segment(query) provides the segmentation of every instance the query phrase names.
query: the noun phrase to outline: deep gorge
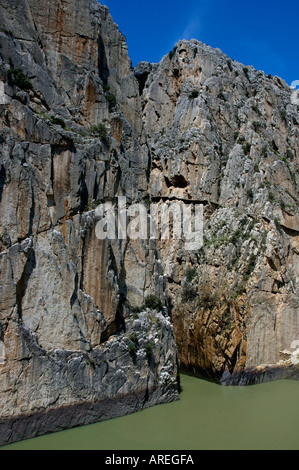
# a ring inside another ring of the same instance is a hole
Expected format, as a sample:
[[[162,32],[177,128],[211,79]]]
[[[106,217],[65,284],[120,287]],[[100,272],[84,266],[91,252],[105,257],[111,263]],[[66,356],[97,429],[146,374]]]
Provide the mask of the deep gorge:
[[[222,52],[196,40],[181,41],[157,64],[142,62],[132,69],[125,39],[106,8],[94,0],[63,1],[3,0],[0,6],[0,291],[1,295],[0,340],[4,348],[4,360],[0,362],[0,445],[53,431],[112,418],[157,404],[179,400],[179,370],[185,370],[225,385],[245,385],[284,378],[298,379],[298,352],[299,220],[298,207],[299,135],[298,106],[291,102],[292,89],[282,80],[232,60]],[[115,203],[118,196],[125,196],[128,204],[161,205],[175,201],[204,206],[204,244],[197,252],[184,249],[184,240],[97,239],[95,232],[98,205],[107,202]]]

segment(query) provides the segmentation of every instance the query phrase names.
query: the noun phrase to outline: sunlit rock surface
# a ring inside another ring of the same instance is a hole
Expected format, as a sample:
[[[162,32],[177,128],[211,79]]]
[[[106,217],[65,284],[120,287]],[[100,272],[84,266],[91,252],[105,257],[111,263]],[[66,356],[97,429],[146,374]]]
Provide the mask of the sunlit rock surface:
[[[179,399],[179,369],[206,376],[225,384],[245,384],[278,378],[298,378],[298,289],[299,277],[298,148],[299,124],[298,107],[290,102],[293,90],[282,80],[231,60],[222,52],[196,41],[181,41],[158,64],[140,63],[133,71],[124,38],[105,7],[92,0],[38,2],[34,0],[2,0],[0,8],[0,275],[1,302],[0,323],[0,444],[128,413],[159,403]],[[96,235],[99,203],[109,203],[117,212],[119,197],[126,197],[127,206],[142,203],[148,212],[178,202],[194,207],[204,205],[203,247],[190,252],[182,239],[100,239]]]

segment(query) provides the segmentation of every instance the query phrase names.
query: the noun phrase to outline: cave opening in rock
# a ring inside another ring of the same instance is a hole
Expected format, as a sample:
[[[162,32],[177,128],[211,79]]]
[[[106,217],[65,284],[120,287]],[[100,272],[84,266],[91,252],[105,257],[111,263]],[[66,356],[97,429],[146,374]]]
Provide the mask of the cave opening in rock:
[[[186,180],[183,175],[175,175],[169,179],[166,175],[165,178],[164,176],[166,184],[168,188],[172,187],[179,188],[185,188],[188,186],[188,182]]]

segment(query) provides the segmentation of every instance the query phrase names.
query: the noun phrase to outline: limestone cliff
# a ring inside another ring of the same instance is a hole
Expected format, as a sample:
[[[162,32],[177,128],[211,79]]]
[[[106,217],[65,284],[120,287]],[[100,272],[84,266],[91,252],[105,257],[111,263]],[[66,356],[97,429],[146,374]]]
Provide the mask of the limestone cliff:
[[[178,357],[182,368],[224,383],[245,384],[280,377],[297,377],[299,264],[298,162],[299,128],[298,107],[291,102],[292,89],[283,81],[232,61],[221,52],[196,41],[182,41],[158,64],[140,63],[133,71],[124,38],[105,7],[92,0],[2,0],[0,7],[0,273],[1,304],[0,321],[0,444],[47,432],[124,414],[178,398]],[[118,196],[125,196],[128,205],[139,202],[149,209],[175,201],[204,206],[204,245],[197,251],[187,251],[182,240],[99,239],[96,235],[97,206],[106,201],[117,207]]]
[[[158,303],[133,311],[129,302],[130,297],[135,295],[135,284],[140,283],[143,292],[138,305],[144,305],[144,297],[147,292],[162,298],[165,285],[160,283],[161,269],[156,246],[148,247],[142,241],[114,240],[101,240],[96,237],[95,228],[97,220],[94,210],[100,200],[115,203],[117,195],[126,195],[128,202],[140,201],[147,193],[149,170],[148,151],[145,144],[138,84],[129,60],[125,40],[112,20],[107,9],[94,1],[8,1],[0,2],[0,87],[1,93],[0,116],[1,232],[0,245],[1,307],[0,326],[1,364],[0,399],[1,403],[0,444],[7,442],[127,413],[158,403],[178,399],[177,352],[168,310]]]
[[[152,201],[175,199],[204,204],[204,245],[197,253],[184,252],[180,244],[161,244],[160,248],[171,299],[173,320],[181,365],[186,369],[226,383],[252,383],[277,377],[298,377],[298,317],[299,257],[298,166],[299,124],[298,107],[291,98],[293,91],[284,81],[231,60],[219,50],[193,40],[181,41],[157,66],[141,62],[136,69],[136,78],[142,77],[142,97],[143,119],[152,160],[149,190]]]

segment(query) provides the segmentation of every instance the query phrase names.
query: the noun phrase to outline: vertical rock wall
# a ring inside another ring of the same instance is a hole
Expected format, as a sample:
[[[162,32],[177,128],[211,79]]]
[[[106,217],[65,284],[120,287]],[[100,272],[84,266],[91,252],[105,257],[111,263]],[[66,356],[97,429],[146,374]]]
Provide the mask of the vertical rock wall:
[[[178,398],[177,352],[172,327],[166,310],[140,308],[133,312],[130,296],[138,306],[144,305],[145,285],[135,287],[134,273],[138,270],[141,276],[155,277],[157,249],[147,247],[139,240],[130,245],[129,240],[99,240],[96,236],[97,215],[95,209],[101,201],[117,205],[117,196],[127,195],[128,202],[140,201],[145,197],[148,184],[148,153],[144,141],[138,83],[131,68],[125,40],[112,20],[107,9],[92,1],[64,2],[25,1],[1,2],[0,64],[1,94],[0,114],[1,166],[0,207],[1,221],[0,256],[1,298],[0,339],[4,349],[4,359],[0,364],[1,386],[0,444],[124,414]],[[149,293],[152,282],[147,281]]]
[[[246,384],[281,377],[298,378],[298,162],[299,128],[298,107],[290,102],[292,90],[278,77],[271,77],[229,59],[222,52],[195,41],[182,41],[158,64],[140,63],[133,71],[124,38],[105,7],[92,0],[60,1],[2,0],[0,8],[0,344],[0,444],[132,412],[156,404],[178,399],[178,356],[181,368],[226,384]],[[119,216],[119,199],[125,196],[127,204],[142,203],[147,210],[169,207],[173,202],[204,207],[204,247],[194,251],[187,250],[183,239],[99,239],[96,234],[99,204],[108,203]]]
[[[151,152],[152,168],[149,189],[151,200],[157,204],[177,200],[204,205],[204,246],[195,252],[186,252],[181,244],[163,243],[159,245],[171,298],[173,319],[181,365],[184,369],[227,383],[252,383],[277,377],[297,377],[298,327],[298,221],[298,162],[299,128],[298,107],[290,100],[293,90],[277,77],[272,77],[231,60],[219,50],[194,40],[182,41],[158,64],[140,63],[136,68],[136,77],[142,85],[143,120]]]

